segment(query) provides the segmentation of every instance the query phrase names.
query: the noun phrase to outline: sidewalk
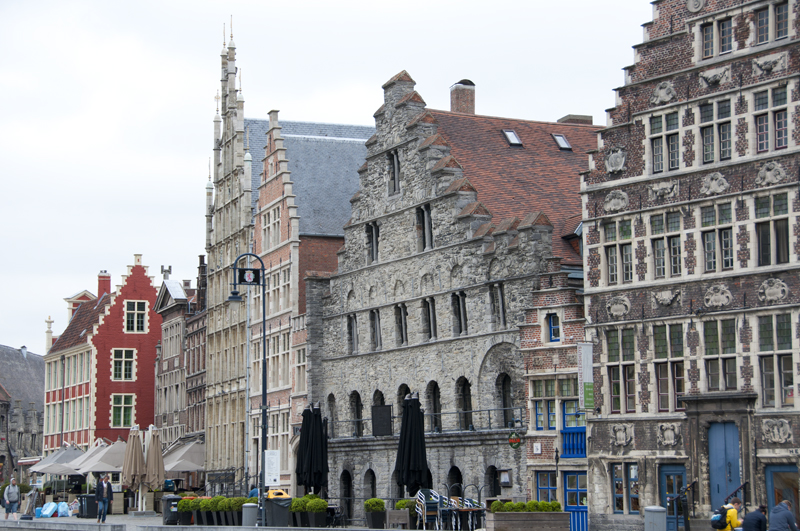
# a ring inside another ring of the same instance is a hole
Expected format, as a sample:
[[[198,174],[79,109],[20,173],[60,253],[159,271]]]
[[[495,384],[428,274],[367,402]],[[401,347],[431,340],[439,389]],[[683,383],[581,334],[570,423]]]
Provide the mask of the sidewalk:
[[[75,516],[70,517],[52,518],[35,518],[29,521],[21,521],[18,523],[10,519],[6,520],[0,519],[0,529],[8,528],[15,529],[40,529],[55,528],[62,529],[66,528],[83,529],[108,526],[124,526],[125,531],[137,531],[139,526],[161,526],[163,521],[161,515],[153,516],[113,515],[108,515],[105,524],[98,526],[95,519],[89,519],[79,518]]]

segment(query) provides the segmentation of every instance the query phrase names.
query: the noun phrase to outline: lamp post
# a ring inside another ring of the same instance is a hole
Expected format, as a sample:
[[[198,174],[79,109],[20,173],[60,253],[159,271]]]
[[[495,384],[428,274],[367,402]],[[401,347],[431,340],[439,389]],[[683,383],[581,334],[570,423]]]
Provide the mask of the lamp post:
[[[262,316],[262,376],[261,431],[261,454],[266,450],[268,422],[267,417],[267,362],[266,329],[266,295],[265,291],[266,279],[264,262],[255,253],[243,253],[238,256],[233,263],[234,275],[233,289],[228,299],[229,302],[239,302],[243,300],[236,288],[240,285],[253,286],[261,285]],[[263,510],[263,498],[265,494],[264,461],[261,457],[262,469],[259,474],[259,499]],[[244,257],[253,257],[260,263],[260,268],[241,268],[236,265]]]

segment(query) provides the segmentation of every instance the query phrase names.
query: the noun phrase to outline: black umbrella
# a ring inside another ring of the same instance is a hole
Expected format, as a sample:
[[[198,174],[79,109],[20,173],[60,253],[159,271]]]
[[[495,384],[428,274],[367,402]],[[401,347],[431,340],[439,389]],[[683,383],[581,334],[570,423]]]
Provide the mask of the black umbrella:
[[[327,487],[328,464],[327,459],[327,430],[323,423],[321,412],[318,404],[314,408],[310,405],[303,411],[300,438],[298,446],[296,472],[298,484],[305,486],[307,491],[313,489],[318,494],[323,487]]]
[[[424,415],[420,405],[418,394],[409,395],[404,399],[398,453],[395,468],[397,475],[398,486],[405,486],[410,494],[414,494],[420,488],[428,488],[427,481],[428,471],[425,444],[424,425]]]

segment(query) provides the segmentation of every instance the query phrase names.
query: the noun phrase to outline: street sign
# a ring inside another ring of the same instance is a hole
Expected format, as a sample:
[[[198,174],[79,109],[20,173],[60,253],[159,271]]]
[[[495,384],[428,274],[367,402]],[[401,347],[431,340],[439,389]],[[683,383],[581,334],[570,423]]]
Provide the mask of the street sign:
[[[239,268],[238,271],[238,276],[237,283],[245,285],[260,285],[260,279],[261,269],[253,269]]]
[[[521,443],[521,437],[516,432],[512,432],[509,436],[508,441],[511,448],[516,449],[520,447]]]
[[[265,486],[280,486],[280,455],[278,450],[266,450],[264,453],[264,471],[265,477],[264,482]]]
[[[593,343],[578,343],[578,362],[579,366],[578,375],[579,399],[579,408],[583,410],[593,410],[594,406],[593,357],[592,359],[593,349]]]

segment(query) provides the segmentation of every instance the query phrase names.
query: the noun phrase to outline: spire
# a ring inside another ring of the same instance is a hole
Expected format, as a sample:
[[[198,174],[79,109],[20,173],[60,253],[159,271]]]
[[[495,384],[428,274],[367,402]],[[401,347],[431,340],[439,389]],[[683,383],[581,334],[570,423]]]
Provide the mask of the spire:
[[[221,55],[227,55],[226,35],[226,27],[224,22],[223,24],[223,46],[222,50]]]
[[[233,38],[233,17],[231,14],[231,26],[230,39],[228,44],[228,48],[231,49],[235,49],[236,47]]]

